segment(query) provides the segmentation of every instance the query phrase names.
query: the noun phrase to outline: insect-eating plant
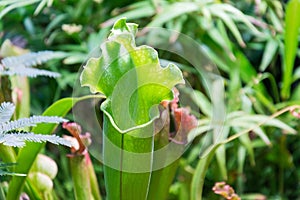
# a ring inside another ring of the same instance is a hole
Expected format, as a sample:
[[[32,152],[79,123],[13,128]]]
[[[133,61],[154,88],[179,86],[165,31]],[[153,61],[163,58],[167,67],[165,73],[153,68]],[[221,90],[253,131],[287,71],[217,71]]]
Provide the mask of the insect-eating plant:
[[[143,45],[137,47],[135,44],[135,36],[137,32],[137,24],[129,23],[123,18],[115,22],[107,41],[101,45],[102,55],[98,58],[92,58],[88,60],[81,75],[81,82],[82,86],[88,86],[93,93],[103,93],[107,99],[102,103],[101,108],[104,114],[103,127],[103,155],[105,183],[107,195],[107,199],[155,199],[165,197],[168,192],[168,187],[163,192],[157,192],[157,188],[164,184],[169,185],[175,173],[176,167],[171,164],[166,169],[168,157],[173,155],[165,153],[169,151],[179,151],[174,147],[168,147],[169,139],[169,120],[168,111],[161,104],[164,100],[171,101],[174,97],[173,87],[178,84],[184,84],[184,80],[181,72],[177,66],[170,64],[165,67],[161,67],[159,61],[157,52],[151,47]],[[164,176],[164,174],[173,174],[173,176],[166,176],[168,180],[158,179]],[[156,152],[159,148],[168,149],[161,154]],[[179,145],[181,150],[183,145]],[[154,193],[159,193],[160,196]]]

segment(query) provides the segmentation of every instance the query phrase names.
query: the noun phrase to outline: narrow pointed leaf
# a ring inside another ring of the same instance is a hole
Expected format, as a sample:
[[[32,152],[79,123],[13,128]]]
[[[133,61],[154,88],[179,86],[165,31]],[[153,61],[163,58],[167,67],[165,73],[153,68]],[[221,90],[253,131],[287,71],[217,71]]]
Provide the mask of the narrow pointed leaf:
[[[285,28],[284,42],[285,40],[284,58],[283,81],[283,84],[281,92],[281,96],[286,99],[290,97],[290,87],[292,83],[292,76],[294,65],[295,59],[297,52],[299,34],[300,22],[299,18],[300,8],[300,1],[298,0],[290,0],[287,5],[286,11],[285,22],[286,27]]]
[[[260,71],[265,71],[265,70],[269,65],[274,57],[277,51],[278,47],[278,43],[275,39],[271,38],[267,41],[267,42],[264,52],[262,60],[260,67],[259,66]]]
[[[232,18],[229,17],[224,11],[220,9],[216,9],[213,7],[211,7],[210,10],[213,15],[219,17],[226,25],[232,33],[233,34],[235,38],[242,47],[245,47],[246,44],[245,44],[239,31],[237,27]]]
[[[203,187],[206,174],[208,167],[214,156],[216,151],[222,144],[220,143],[210,147],[199,160],[192,179],[191,188],[191,200],[201,200],[202,198]]]
[[[200,9],[198,5],[194,2],[177,2],[170,5],[168,5],[164,7],[164,11],[159,14],[155,16],[151,23],[150,23],[146,26],[151,27],[160,27],[165,23],[175,18],[183,15],[189,13],[194,12]]]

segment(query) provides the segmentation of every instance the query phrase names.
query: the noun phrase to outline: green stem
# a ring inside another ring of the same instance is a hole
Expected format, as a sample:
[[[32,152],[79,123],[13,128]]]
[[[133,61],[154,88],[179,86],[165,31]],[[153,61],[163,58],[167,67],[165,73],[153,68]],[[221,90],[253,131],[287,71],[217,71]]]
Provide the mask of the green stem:
[[[284,51],[283,66],[283,79],[282,86],[281,95],[283,99],[288,99],[290,96],[292,80],[292,76],[295,63],[295,58],[297,53],[298,47],[298,41],[299,33],[300,21],[294,19],[298,19],[299,15],[300,8],[300,4],[299,0],[290,0],[287,4],[286,8],[285,23],[284,43],[285,45]]]
[[[2,187],[3,187],[0,183],[0,199],[2,200],[6,200],[5,194]]]
[[[101,196],[98,184],[96,175],[94,169],[93,165],[90,159],[90,155],[88,154],[86,154],[87,164],[87,168],[90,180],[90,183],[92,195],[95,200],[100,200],[102,199]]]
[[[212,147],[207,155],[203,157],[199,160],[192,179],[191,188],[191,200],[202,200],[202,195],[204,182],[206,173],[209,165],[214,156],[215,153],[218,147],[222,145],[223,144],[218,144],[214,146],[212,146]]]
[[[4,144],[0,144],[0,153],[1,151],[0,157],[4,162],[11,163],[15,163],[16,161],[16,155],[14,149],[12,147],[3,145]]]
[[[87,156],[86,157],[87,152],[86,151],[84,155],[75,155],[71,157],[70,158],[70,166],[72,178],[74,186],[75,198],[78,200],[89,199],[93,199],[92,197],[92,193],[90,183],[88,167],[88,163]]]

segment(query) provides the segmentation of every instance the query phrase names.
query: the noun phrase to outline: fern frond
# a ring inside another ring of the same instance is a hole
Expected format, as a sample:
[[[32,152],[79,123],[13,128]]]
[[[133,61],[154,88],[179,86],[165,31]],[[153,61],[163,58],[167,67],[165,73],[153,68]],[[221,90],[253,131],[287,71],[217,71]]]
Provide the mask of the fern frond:
[[[6,75],[10,76],[15,75],[24,76],[34,78],[38,76],[45,76],[55,78],[60,77],[60,74],[55,72],[52,72],[47,70],[43,70],[31,68],[19,67],[21,68],[10,68],[6,70],[1,71],[1,68],[0,70],[0,74],[2,75]]]
[[[17,164],[15,163],[8,163],[0,162],[0,170],[2,168],[6,168],[15,166]]]
[[[13,176],[26,176],[26,174],[23,174],[11,172],[8,171],[7,168],[12,167],[16,165],[16,163],[6,163],[0,162],[0,176],[12,175]]]
[[[15,107],[12,103],[6,102],[0,104],[0,144],[8,146],[19,147],[23,147],[26,141],[35,142],[50,142],[54,144],[67,146],[71,147],[71,143],[68,141],[60,137],[54,135],[50,135],[36,134],[29,132],[18,131],[15,129],[20,129],[20,128],[36,126],[36,124],[43,123],[58,123],[65,122],[69,121],[61,117],[53,116],[33,116],[28,118],[24,118],[13,121],[9,121],[13,113],[14,113]],[[0,164],[0,171],[2,166]]]
[[[69,121],[65,119],[60,117],[52,116],[31,116],[33,117],[18,119],[18,120],[0,123],[0,133],[2,133],[13,130],[21,128],[28,127],[36,126],[36,124],[41,123],[60,123]]]
[[[24,146],[26,141],[33,142],[41,143],[44,142],[49,142],[58,145],[64,145],[70,147],[72,146],[70,142],[58,136],[54,135],[47,135],[31,133],[32,132],[26,133],[21,133],[15,132],[17,133],[4,134],[0,134],[0,143],[2,143],[7,146],[19,147],[23,147]]]
[[[2,104],[1,102],[0,109],[0,123],[7,122],[10,120],[15,110],[15,108],[14,104],[13,104],[9,102],[3,102]],[[0,127],[0,131],[1,133],[1,129]]]
[[[0,69],[0,74],[3,75],[18,75],[31,77],[42,76],[57,77],[61,75],[58,73],[45,70],[33,69],[32,67],[39,65],[40,65],[51,59],[57,58],[61,58],[65,55],[64,54],[60,52],[46,51],[42,51],[38,52],[32,52],[28,53],[18,56],[13,56],[4,58],[1,60]]]
[[[58,58],[62,57],[61,56],[61,53],[57,53],[52,51],[42,51],[38,52],[32,52],[17,56],[13,56],[4,58],[1,62],[3,66],[7,67],[5,68],[18,67],[33,67],[39,65],[40,65],[51,59]]]
[[[15,176],[26,176],[26,174],[17,173],[13,172],[6,171],[4,170],[0,170],[0,176],[8,176],[6,175]]]

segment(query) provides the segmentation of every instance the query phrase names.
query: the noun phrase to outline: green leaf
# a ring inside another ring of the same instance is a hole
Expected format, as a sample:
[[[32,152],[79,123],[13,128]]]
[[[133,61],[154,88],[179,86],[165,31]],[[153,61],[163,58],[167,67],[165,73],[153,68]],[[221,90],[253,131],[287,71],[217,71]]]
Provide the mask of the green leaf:
[[[252,24],[248,18],[248,16],[246,15],[238,9],[231,5],[227,3],[219,4],[215,4],[217,3],[211,5],[216,11],[218,10],[222,10],[231,15],[233,16],[231,16],[235,21],[239,21],[244,23],[252,32],[256,34],[259,33],[259,32],[256,27]]]
[[[217,149],[215,153],[216,153],[216,157],[219,169],[220,169],[220,173],[221,175],[224,180],[227,180],[228,176],[227,175],[226,158],[226,148],[224,144]],[[226,139],[229,134],[230,128],[228,127],[224,127],[222,133],[222,137],[221,141]]]
[[[35,3],[41,1],[39,0],[24,0],[22,1],[16,1],[4,2],[0,4],[1,5],[7,5],[4,9],[0,10],[0,19],[2,19],[5,14],[6,16],[6,14],[14,9],[21,7],[27,6]]]
[[[237,170],[239,174],[243,174],[246,157],[246,150],[244,146],[240,145],[238,148],[238,151],[237,156],[238,156],[237,160],[238,168]],[[237,193],[243,193],[244,177],[240,175],[240,176],[237,177]]]
[[[91,58],[87,63],[81,75],[81,82],[82,86],[88,86],[93,93],[99,92],[104,94],[108,99],[101,105],[101,109],[104,113],[103,132],[104,132],[103,149],[105,166],[104,171],[108,199],[143,199],[147,198],[153,161],[154,130],[153,121],[159,117],[158,105],[162,100],[171,100],[173,97],[172,88],[177,84],[184,82],[181,72],[175,65],[170,64],[166,67],[162,68],[159,63],[157,52],[152,48],[148,46],[135,47],[135,35],[137,31],[137,24],[126,23],[125,17],[121,19],[115,22],[107,41],[101,45],[102,55],[100,58]],[[142,158],[139,158],[140,153]]]
[[[53,1],[54,0],[42,0],[39,4],[34,13],[34,15],[38,15],[45,6],[50,7],[52,5]]]
[[[248,135],[244,134],[245,135],[241,135],[239,138],[240,142],[243,144],[247,151],[250,157],[250,162],[253,167],[255,164],[254,152],[253,148],[252,143]]]
[[[212,15],[219,17],[226,25],[232,33],[233,34],[235,38],[238,42],[240,46],[244,47],[247,45],[244,42],[240,33],[232,18],[226,13],[221,9],[219,8],[215,8],[215,6],[211,6],[210,9],[210,13],[211,11]]]
[[[216,151],[222,144],[223,143],[218,143],[220,144],[213,145],[209,148],[199,160],[192,179],[191,188],[191,200],[201,200],[202,198],[202,196],[204,181],[207,170],[210,163],[213,158]]]
[[[296,68],[294,73],[293,76],[293,81],[296,81],[300,79],[300,66],[297,67],[299,68]]]
[[[298,0],[290,0],[286,7],[285,26],[286,24],[284,38],[285,43],[284,56],[283,82],[281,93],[282,98],[287,99],[290,97],[290,87],[292,83],[292,76],[294,65],[296,54],[297,52],[298,42],[300,23],[299,17],[300,9],[300,1]]]
[[[191,97],[193,100],[205,115],[209,117],[212,117],[212,113],[213,111],[211,103],[205,95],[201,92],[197,90],[194,90],[189,92],[193,92],[194,96],[193,94]]]
[[[184,15],[184,14],[194,12],[200,9],[197,3],[193,2],[177,2],[170,5],[165,6],[163,12],[160,13],[156,15],[152,21],[146,26],[149,27],[160,27],[165,23],[177,17]]]
[[[265,70],[269,65],[274,57],[277,51],[279,45],[278,44],[277,40],[270,38],[267,42],[264,52],[261,64],[259,67],[260,72],[261,71],[265,71]]]
[[[102,27],[106,27],[112,25],[113,25],[114,22],[123,17],[125,17],[129,20],[139,19],[141,18],[150,17],[155,14],[155,9],[151,3],[152,2],[146,1],[142,1],[144,2],[139,2],[131,5],[130,7],[129,5],[129,10],[115,17],[111,18],[105,22],[101,24]]]
[[[265,115],[244,115],[237,118],[230,120],[229,120],[227,125],[230,125],[236,127],[241,127],[250,128],[254,125],[260,122],[265,121],[264,126],[271,126],[279,128],[284,130],[289,133],[294,134],[296,133],[296,130],[290,127],[290,126],[278,119],[268,119],[269,117]]]

